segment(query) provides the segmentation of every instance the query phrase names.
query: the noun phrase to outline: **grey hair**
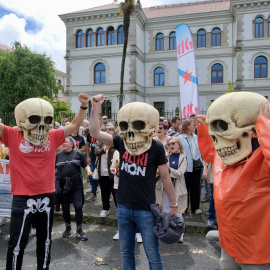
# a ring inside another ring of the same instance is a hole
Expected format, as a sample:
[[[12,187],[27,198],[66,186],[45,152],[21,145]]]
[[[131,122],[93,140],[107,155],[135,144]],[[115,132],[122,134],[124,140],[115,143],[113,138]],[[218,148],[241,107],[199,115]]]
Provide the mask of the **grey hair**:
[[[72,136],[67,136],[67,137],[70,141],[72,143],[73,147],[72,149],[74,149],[76,145],[76,143],[74,139],[73,140]]]

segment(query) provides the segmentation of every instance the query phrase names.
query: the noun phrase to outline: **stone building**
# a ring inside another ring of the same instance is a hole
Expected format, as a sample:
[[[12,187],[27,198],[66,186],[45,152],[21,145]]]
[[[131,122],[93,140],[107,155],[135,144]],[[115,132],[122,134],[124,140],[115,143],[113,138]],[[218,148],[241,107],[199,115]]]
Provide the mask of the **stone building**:
[[[270,98],[270,72],[268,66],[270,59],[270,1],[264,0],[212,0],[196,3],[160,6],[137,9],[131,19],[124,78],[124,103],[135,101],[140,101],[148,103],[159,109],[161,113],[174,110],[180,107],[180,103],[175,36],[175,27],[181,23],[185,23],[190,27],[195,48],[200,106],[200,111],[206,111],[210,102],[227,91],[229,80],[236,91],[252,91],[257,92]],[[122,16],[118,13],[117,4],[111,4],[65,14],[59,15],[66,27],[67,98],[69,103],[74,110],[79,106],[77,98],[78,93],[83,91],[92,96],[101,92],[108,97],[104,105],[102,113],[110,114],[118,111],[118,102],[117,95],[119,94],[121,61],[123,42]]]

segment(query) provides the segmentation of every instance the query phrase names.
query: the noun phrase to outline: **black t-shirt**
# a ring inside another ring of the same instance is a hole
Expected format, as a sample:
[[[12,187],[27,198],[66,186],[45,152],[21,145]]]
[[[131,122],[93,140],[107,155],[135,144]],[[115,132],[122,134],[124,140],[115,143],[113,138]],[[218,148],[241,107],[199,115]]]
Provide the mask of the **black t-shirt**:
[[[84,168],[88,165],[87,164],[86,158],[81,151],[73,151],[66,153],[63,151],[56,154],[56,158],[57,178],[60,180],[65,181],[66,177],[68,177],[72,179],[72,188],[73,190],[82,188],[83,186],[81,176],[81,167]]]
[[[90,157],[91,161],[95,161],[96,159],[96,157],[94,153],[96,146],[96,139],[91,136],[89,132],[88,131],[87,138],[87,142],[91,143],[90,144]]]
[[[76,146],[74,146],[78,149],[81,149],[83,145],[84,147],[85,145],[85,141],[83,136],[79,135],[75,136],[70,136],[75,140]]]
[[[155,190],[156,180],[155,180],[157,168],[160,165],[166,164],[167,160],[164,149],[162,143],[156,140],[152,140],[152,145],[148,151],[138,156],[131,156],[125,148],[123,140],[119,135],[114,135],[113,138],[114,147],[119,151],[120,161],[120,176],[119,181],[117,202],[121,205],[121,204],[132,209],[141,210],[151,211],[150,204],[155,203],[156,199],[155,194]]]

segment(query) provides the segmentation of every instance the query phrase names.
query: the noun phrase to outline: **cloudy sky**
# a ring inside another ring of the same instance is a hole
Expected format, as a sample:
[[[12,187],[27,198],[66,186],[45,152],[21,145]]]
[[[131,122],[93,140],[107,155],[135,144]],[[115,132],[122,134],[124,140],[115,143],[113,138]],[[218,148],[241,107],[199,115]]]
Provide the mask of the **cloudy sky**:
[[[113,3],[113,0],[81,0],[77,1],[55,0],[48,0],[44,1],[36,0],[0,0],[0,43],[12,48],[11,42],[18,41],[28,46],[33,51],[40,53],[45,53],[50,56],[55,63],[56,68],[62,71],[66,72],[65,59],[65,41],[66,37],[65,26],[58,15],[89,8]],[[199,2],[203,0],[141,0],[142,7],[145,7],[168,4],[184,3],[189,2]]]

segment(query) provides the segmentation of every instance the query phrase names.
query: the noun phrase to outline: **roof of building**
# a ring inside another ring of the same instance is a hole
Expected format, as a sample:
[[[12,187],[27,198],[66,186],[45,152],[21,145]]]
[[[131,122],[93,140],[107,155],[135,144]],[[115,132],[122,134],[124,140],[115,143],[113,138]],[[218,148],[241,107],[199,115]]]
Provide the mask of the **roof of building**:
[[[12,48],[9,47],[0,43],[0,50],[3,51],[7,51],[7,50],[11,52],[12,52]]]
[[[180,15],[193,14],[206,12],[210,12],[221,11],[230,9],[230,0],[210,0],[208,1],[198,2],[194,3],[178,4],[158,6],[143,8],[143,11],[148,19],[154,18],[171,16]],[[85,12],[92,11],[104,10],[116,8],[118,7],[118,4],[110,4],[106,5],[100,6],[95,7],[70,13],[70,14],[75,13]]]
[[[145,14],[148,19],[152,18],[163,17],[179,15],[193,14],[207,12],[213,12],[218,11],[229,10],[230,8],[230,0],[221,0],[219,1],[215,0],[213,1],[208,1],[193,3],[176,5],[162,6],[143,8],[143,10]]]

